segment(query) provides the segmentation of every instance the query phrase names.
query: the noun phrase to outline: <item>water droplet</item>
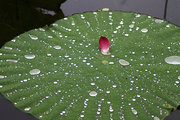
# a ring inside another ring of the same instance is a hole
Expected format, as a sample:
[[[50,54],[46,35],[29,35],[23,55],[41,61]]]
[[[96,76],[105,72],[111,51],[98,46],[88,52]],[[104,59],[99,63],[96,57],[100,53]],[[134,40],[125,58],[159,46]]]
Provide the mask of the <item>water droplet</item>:
[[[94,84],[96,83],[91,83],[92,86],[96,85]]]
[[[6,78],[4,77],[6,76],[1,75],[0,74],[0,79]]]
[[[61,46],[57,46],[59,45],[53,47],[53,48],[58,50],[61,49]]]
[[[3,53],[0,53],[0,57],[2,54]]]
[[[65,75],[68,75],[70,73],[66,72]]]
[[[140,30],[142,31],[141,32],[145,33],[148,32],[148,29],[144,28]]]
[[[15,63],[19,62],[17,61],[19,60],[7,59],[6,62]]]
[[[93,97],[97,96],[97,92],[93,91],[92,91],[88,94]]]
[[[180,80],[180,76],[178,76],[179,81]]]
[[[180,64],[180,56],[170,56],[165,58],[165,62],[169,64],[174,64],[175,65]]]
[[[134,24],[129,25],[130,28],[133,28],[134,26]]]
[[[35,57],[35,55],[25,55],[23,56],[27,59],[34,59]]]
[[[154,117],[154,120],[161,120],[157,117]]]
[[[85,115],[80,115],[81,118],[85,117],[83,116]]]
[[[113,62],[109,62],[110,65],[111,63],[111,65],[115,63]]]
[[[121,65],[126,66],[130,64],[129,62],[123,59],[120,59],[119,62]]]
[[[40,73],[40,70],[38,69],[34,69],[29,72],[31,75],[36,75]]]
[[[52,56],[52,54],[48,53],[47,56]]]
[[[158,19],[155,20],[156,23],[160,23],[164,22],[164,20]]]
[[[137,111],[132,107],[131,106],[131,110],[134,115],[137,115]]]
[[[114,88],[115,88],[118,86],[116,85],[111,86]]]
[[[111,91],[106,91],[107,94],[111,93],[109,92]]]
[[[180,82],[179,81],[175,81],[176,84],[179,84]]]
[[[28,107],[23,110],[28,111],[31,109],[31,108],[32,107]]]
[[[37,36],[29,34],[29,37],[34,40],[37,40],[39,38]]]
[[[0,88],[3,88],[2,84],[1,86],[0,84]]]
[[[4,49],[8,50],[12,50],[14,48],[8,47],[4,47]]]

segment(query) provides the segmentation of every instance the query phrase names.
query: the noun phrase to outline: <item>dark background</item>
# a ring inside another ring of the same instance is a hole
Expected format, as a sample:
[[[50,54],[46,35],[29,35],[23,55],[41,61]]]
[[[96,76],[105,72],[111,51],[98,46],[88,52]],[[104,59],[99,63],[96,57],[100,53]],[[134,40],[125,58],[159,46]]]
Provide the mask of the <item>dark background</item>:
[[[20,34],[31,29],[41,27],[52,23],[57,20],[66,16],[70,16],[76,13],[81,13],[89,11],[96,11],[103,8],[110,8],[110,10],[118,10],[132,12],[136,12],[151,15],[151,16],[167,20],[168,21],[179,26],[180,26],[180,0],[0,0],[0,29],[1,27],[0,34],[0,47],[4,45],[8,41]],[[38,120],[38,119],[29,114],[23,112],[14,107],[14,106],[11,102],[7,100],[0,94],[0,120]],[[166,120],[180,120],[180,110],[176,110],[164,119]]]

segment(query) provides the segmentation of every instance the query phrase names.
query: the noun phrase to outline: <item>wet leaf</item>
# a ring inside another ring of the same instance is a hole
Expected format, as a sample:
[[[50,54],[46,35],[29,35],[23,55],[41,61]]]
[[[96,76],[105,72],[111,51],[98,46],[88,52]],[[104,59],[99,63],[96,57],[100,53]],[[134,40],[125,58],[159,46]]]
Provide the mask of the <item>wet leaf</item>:
[[[77,14],[57,21],[51,26],[32,30],[20,35],[4,45],[0,50],[0,92],[8,99],[14,103],[16,107],[35,116],[40,119],[46,120],[53,119],[74,120],[78,119],[89,120],[101,119],[106,120],[110,119],[133,120],[159,120],[165,118],[169,113],[172,106],[176,108],[180,103],[179,91],[180,83],[180,68],[178,64],[168,64],[167,58],[171,56],[180,56],[179,39],[180,41],[180,28],[165,21],[150,17],[150,16],[133,13],[128,13],[116,11],[112,12],[106,11],[101,11],[97,12],[89,12],[81,14]],[[109,39],[111,55],[108,56],[102,55],[98,44],[100,36],[104,36]]]

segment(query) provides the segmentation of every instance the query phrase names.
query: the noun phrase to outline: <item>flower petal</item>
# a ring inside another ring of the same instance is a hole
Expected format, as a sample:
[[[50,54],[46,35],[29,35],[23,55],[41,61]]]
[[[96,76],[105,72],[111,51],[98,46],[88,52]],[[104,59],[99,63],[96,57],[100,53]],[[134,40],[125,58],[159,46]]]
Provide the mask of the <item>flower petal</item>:
[[[99,44],[101,49],[101,53],[104,55],[110,55],[109,50],[109,40],[105,37],[101,36],[99,40]]]

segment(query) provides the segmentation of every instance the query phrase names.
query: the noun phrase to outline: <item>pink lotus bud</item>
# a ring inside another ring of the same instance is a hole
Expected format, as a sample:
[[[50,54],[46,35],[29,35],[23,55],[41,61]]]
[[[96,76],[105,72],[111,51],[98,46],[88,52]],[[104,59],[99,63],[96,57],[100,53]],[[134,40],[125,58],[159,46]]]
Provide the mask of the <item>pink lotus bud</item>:
[[[101,49],[101,53],[104,55],[110,55],[109,48],[109,40],[105,37],[101,36],[99,40],[99,44]]]

